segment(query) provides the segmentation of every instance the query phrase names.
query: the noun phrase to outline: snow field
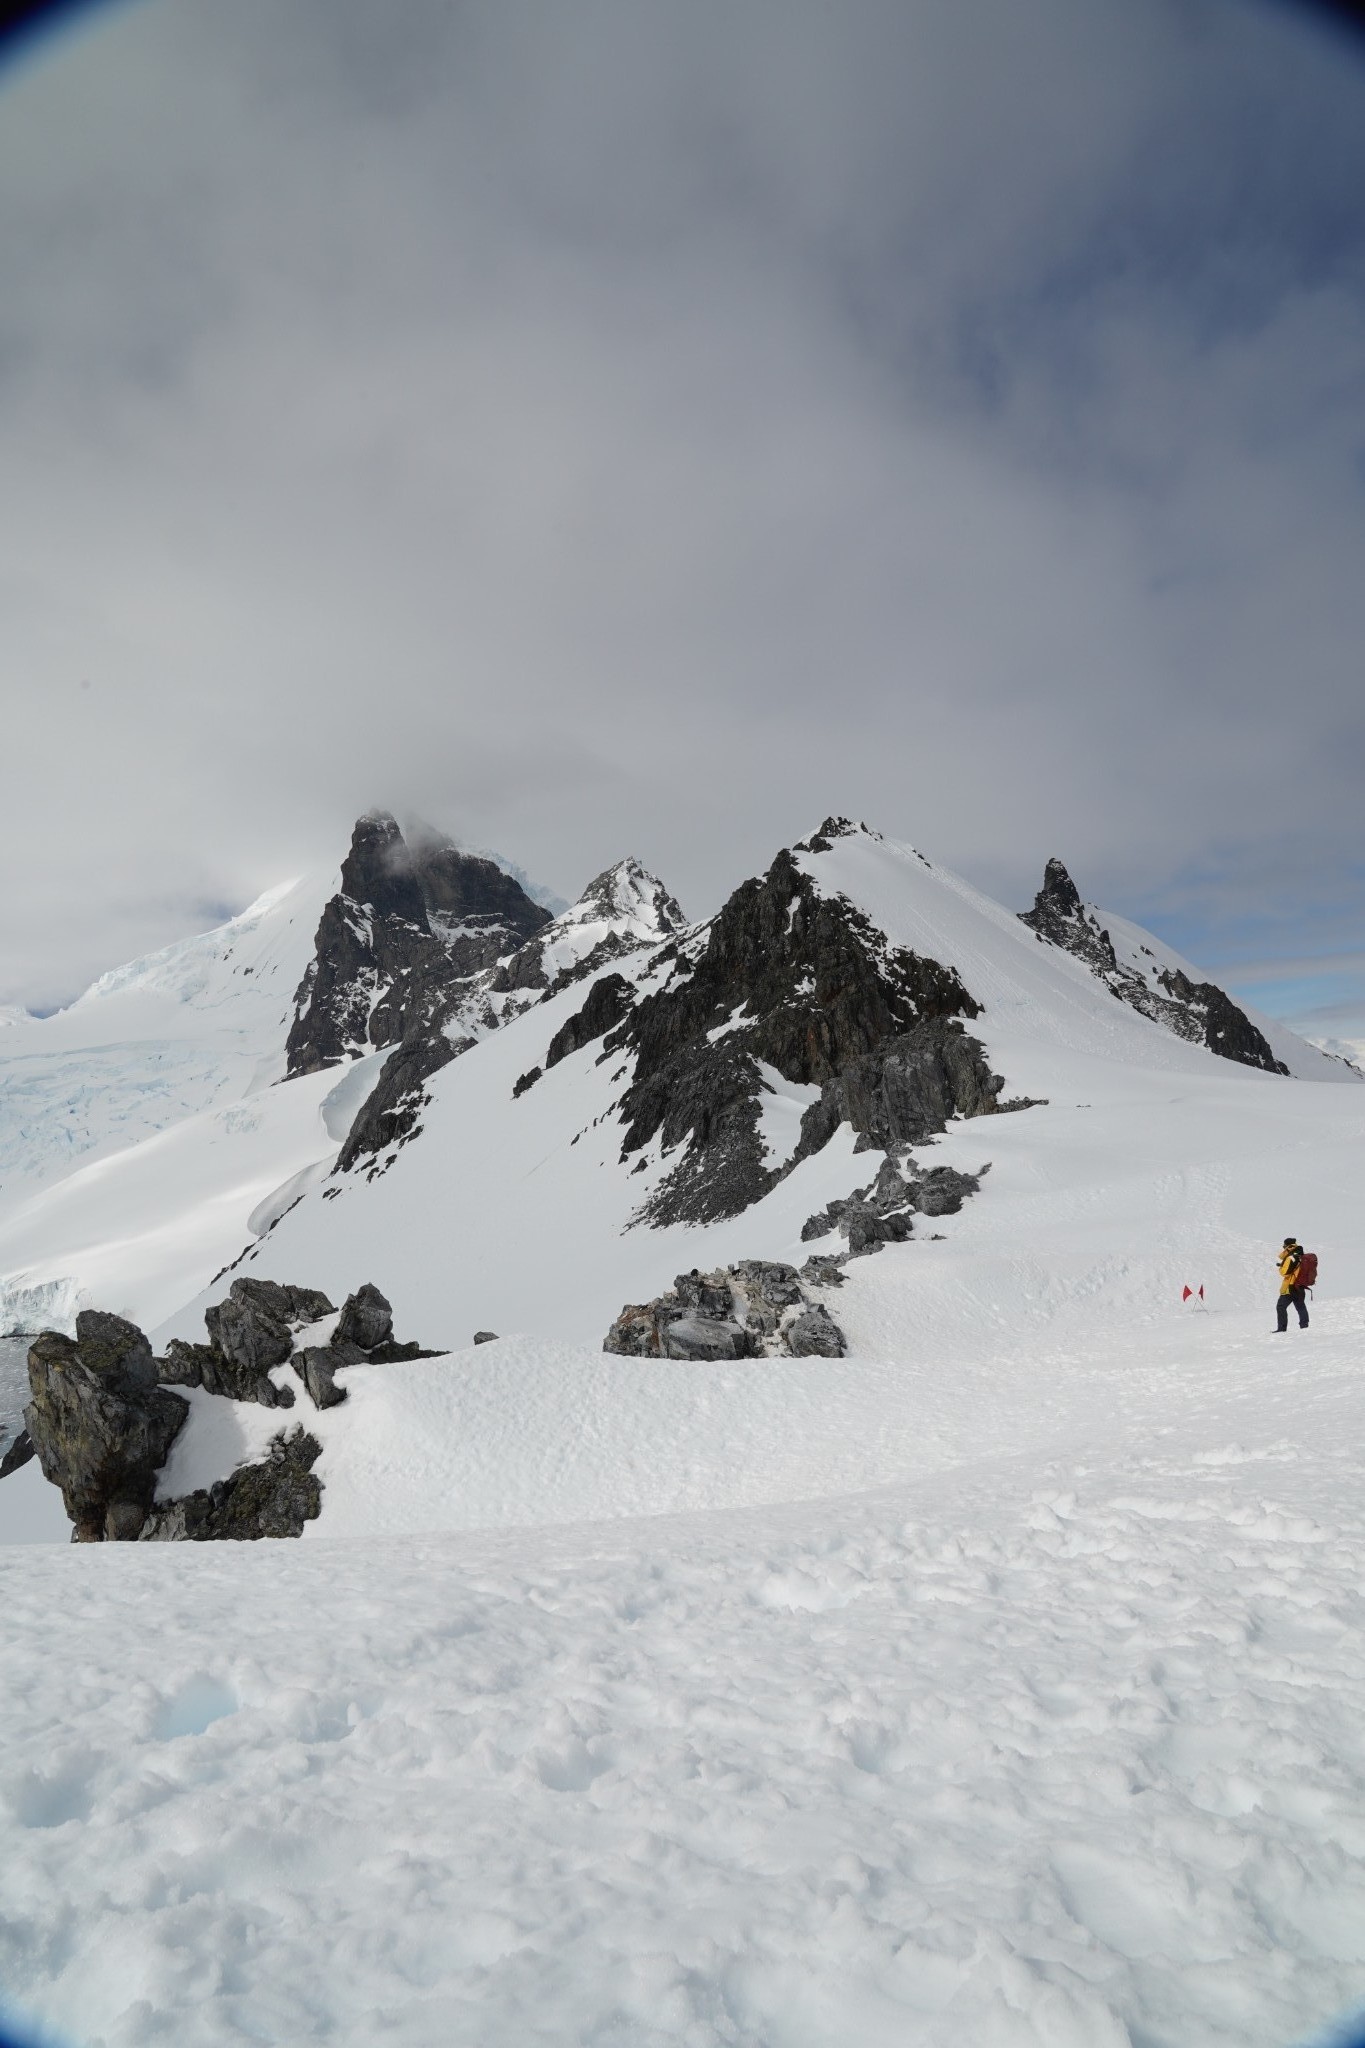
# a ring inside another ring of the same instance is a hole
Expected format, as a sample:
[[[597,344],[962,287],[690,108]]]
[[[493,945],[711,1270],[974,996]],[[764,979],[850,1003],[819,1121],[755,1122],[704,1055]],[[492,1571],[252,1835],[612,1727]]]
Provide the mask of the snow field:
[[[1196,1425],[1178,1411],[1144,1442],[1079,1440],[851,1500],[679,1519],[345,1544],[11,1552],[0,1557],[8,1652],[0,1681],[8,1740],[0,1800],[0,1975],[20,2007],[86,2048],[239,2041],[548,2044],[912,2048],[1284,2048],[1360,1996],[1365,1976],[1365,1660],[1355,1457],[1363,1399],[1353,1362],[1324,1373],[1301,1348],[1276,1384],[1222,1389]]]

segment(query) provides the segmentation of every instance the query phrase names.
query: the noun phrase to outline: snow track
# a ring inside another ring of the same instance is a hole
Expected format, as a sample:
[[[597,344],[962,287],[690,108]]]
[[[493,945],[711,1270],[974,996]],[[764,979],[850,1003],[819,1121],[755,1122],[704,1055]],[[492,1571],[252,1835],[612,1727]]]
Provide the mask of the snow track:
[[[1363,1404],[1357,1377],[1343,1369],[1313,1389],[1223,1399],[1197,1432],[1177,1418],[1151,1451],[1017,1458],[853,1501],[673,1521],[346,1545],[26,1554],[0,1558],[8,1636],[0,1971],[16,1999],[74,2040],[118,2048],[257,2040],[359,2042],[801,2048],[1283,2048],[1359,1996],[1365,1980],[1365,1618],[1355,1460]]]

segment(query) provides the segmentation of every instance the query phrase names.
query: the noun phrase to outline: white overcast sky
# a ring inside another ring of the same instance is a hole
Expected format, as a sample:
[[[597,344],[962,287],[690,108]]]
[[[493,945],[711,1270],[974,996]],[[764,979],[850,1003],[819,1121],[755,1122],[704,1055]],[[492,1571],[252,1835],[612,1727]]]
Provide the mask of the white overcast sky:
[[[1365,44],[1274,0],[543,0],[233,0],[130,0],[0,63],[0,683],[4,698],[0,999],[50,1006],[108,965],[202,925],[299,867],[338,858],[357,810],[380,803],[498,848],[566,896],[621,852],[637,851],[697,915],[830,809],[865,817],[1022,906],[1057,851],[1088,895],[1145,920],[1280,1008],[1365,1033],[1361,795],[1365,693]]]

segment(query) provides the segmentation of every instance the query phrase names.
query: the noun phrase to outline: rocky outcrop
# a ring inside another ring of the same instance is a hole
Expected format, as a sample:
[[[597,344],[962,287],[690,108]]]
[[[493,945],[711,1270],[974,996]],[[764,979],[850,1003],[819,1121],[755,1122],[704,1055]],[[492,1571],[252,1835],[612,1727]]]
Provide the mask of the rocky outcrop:
[[[138,1540],[146,1542],[232,1540],[242,1541],[300,1537],[305,1522],[319,1517],[322,1487],[311,1468],[321,1453],[321,1442],[299,1426],[287,1435],[282,1431],[272,1439],[266,1460],[244,1466],[214,1486],[154,1506],[138,1531]]]
[[[293,1350],[295,1329],[335,1312],[334,1306],[321,1291],[244,1277],[233,1281],[227,1299],[205,1310],[208,1345],[171,1339],[164,1359],[157,1362],[159,1377],[164,1384],[201,1387],[210,1394],[269,1407],[291,1407],[295,1401],[292,1388],[276,1385],[270,1376],[274,1368],[288,1361]]]
[[[1084,903],[1064,864],[1054,856],[1047,861],[1043,884],[1031,909],[1019,916],[1039,937],[1080,959],[1119,999],[1179,1037],[1204,1046],[1216,1055],[1269,1072],[1288,1074],[1288,1067],[1277,1059],[1264,1035],[1222,989],[1209,982],[1195,982],[1180,969],[1160,967],[1149,948],[1141,948],[1147,958],[1120,962],[1110,934],[1091,907]]]
[[[582,1007],[569,1018],[551,1038],[544,1064],[547,1071],[568,1055],[600,1039],[627,1015],[635,1000],[635,990],[621,974],[608,974],[594,981]]]
[[[807,1112],[798,1159],[819,1148],[847,1116],[869,1144],[918,1141],[954,1114],[982,1114],[999,1109],[1000,1083],[986,1070],[980,1046],[961,1034],[960,1019],[976,1017],[980,1008],[952,968],[892,944],[850,900],[822,893],[789,850],[781,852],[765,876],[742,884],[704,931],[664,949],[658,965],[672,969],[663,986],[642,996],[604,1041],[605,1050],[633,1053],[633,1076],[622,1098],[623,1160],[653,1143],[677,1161],[639,1214],[646,1223],[709,1222],[738,1213],[763,1195],[794,1162],[769,1160],[760,1135],[763,1064],[790,1082],[822,1086],[822,1100]],[[852,826],[830,819],[804,850],[819,850]]]
[[[903,1242],[911,1236],[916,1213],[935,1218],[959,1212],[965,1199],[978,1191],[988,1163],[974,1175],[942,1165],[922,1171],[911,1159],[903,1171],[893,1157],[886,1157],[874,1181],[845,1198],[834,1200],[808,1219],[801,1232],[803,1241],[815,1240],[837,1231],[848,1240],[848,1256],[859,1256],[879,1251],[885,1242]]]
[[[1000,1100],[1004,1080],[989,1070],[982,1045],[954,1019],[933,1018],[884,1041],[872,1051],[849,1060],[842,1071],[827,1080],[819,1099],[803,1113],[796,1162],[822,1149],[843,1121],[858,1133],[855,1150],[895,1151],[918,1144],[943,1131],[951,1117],[977,1117],[1034,1105],[1026,1099]]]
[[[1044,939],[1073,954],[1102,978],[1117,973],[1118,965],[1110,934],[1100,926],[1097,916],[1085,906],[1064,863],[1054,855],[1046,863],[1043,884],[1030,911],[1020,913],[1020,920]]]
[[[296,1534],[318,1511],[320,1484],[310,1471],[321,1447],[302,1429],[275,1437],[266,1463],[242,1469],[208,1491],[154,1504],[159,1474],[189,1411],[188,1400],[173,1389],[196,1388],[220,1398],[286,1408],[295,1404],[293,1388],[275,1385],[270,1373],[288,1361],[317,1409],[335,1407],[347,1397],[336,1375],[345,1368],[441,1355],[394,1339],[391,1304],[370,1282],[349,1295],[339,1314],[319,1290],[251,1279],[237,1279],[225,1300],[205,1310],[210,1343],[169,1342],[164,1358],[154,1358],[147,1338],[136,1326],[116,1316],[91,1311],[78,1315],[76,1338],[44,1331],[29,1350],[30,1402],[23,1442],[39,1457],[45,1476],[60,1488],[78,1540],[177,1540]],[[330,1342],[294,1347],[295,1334],[335,1317]],[[1,1477],[25,1461],[16,1444],[13,1466],[8,1458]]]
[[[40,1334],[30,1349],[28,1360],[31,1399],[24,1420],[45,1478],[60,1488],[76,1541],[131,1540],[138,1535],[151,1508],[159,1472],[189,1412],[185,1400],[160,1385],[150,1344],[141,1330],[118,1316],[85,1310],[77,1318],[75,1339],[52,1331]]]
[[[846,1341],[823,1303],[814,1296],[793,1267],[775,1262],[744,1260],[726,1269],[703,1273],[695,1269],[676,1278],[673,1289],[646,1304],[626,1306],[608,1331],[603,1350],[614,1355],[709,1361],[778,1356],[843,1357]]]

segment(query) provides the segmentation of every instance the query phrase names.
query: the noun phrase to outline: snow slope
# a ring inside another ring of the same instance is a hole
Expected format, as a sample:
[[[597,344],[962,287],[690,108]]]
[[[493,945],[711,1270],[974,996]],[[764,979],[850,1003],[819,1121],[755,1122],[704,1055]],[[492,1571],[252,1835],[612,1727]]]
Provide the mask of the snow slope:
[[[1167,1383],[1143,1433],[1099,1405],[1056,1417],[1050,1443],[850,1499],[655,1521],[331,1544],[3,1552],[5,1770],[0,1808],[0,1969],[12,2001],[74,2042],[289,2042],[746,2048],[1288,2048],[1365,1988],[1365,1661],[1355,1454],[1362,1418],[1360,1301],[1323,1315],[1323,1342],[1274,1356],[1261,1335],[1208,1318],[1160,1333]],[[1110,1390],[1143,1355],[1138,1343],[1112,1362]]]

